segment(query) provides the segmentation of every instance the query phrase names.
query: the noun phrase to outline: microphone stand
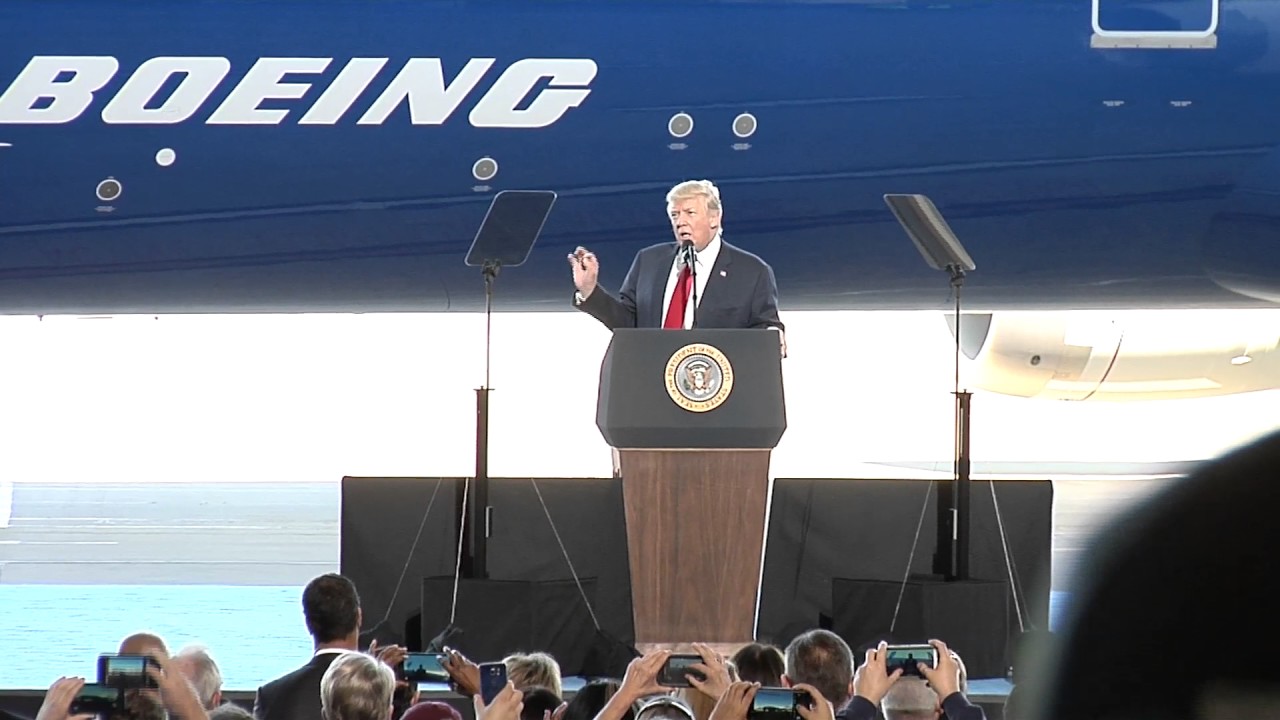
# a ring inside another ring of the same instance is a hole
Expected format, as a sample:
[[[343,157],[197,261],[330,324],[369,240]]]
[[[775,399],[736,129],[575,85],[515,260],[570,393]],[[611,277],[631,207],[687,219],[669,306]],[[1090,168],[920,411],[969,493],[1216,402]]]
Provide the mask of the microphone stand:
[[[685,262],[690,269],[691,277],[691,299],[693,310],[693,316],[690,328],[697,328],[698,307],[697,284],[696,251],[691,241],[688,245],[683,246],[681,250],[685,256]]]

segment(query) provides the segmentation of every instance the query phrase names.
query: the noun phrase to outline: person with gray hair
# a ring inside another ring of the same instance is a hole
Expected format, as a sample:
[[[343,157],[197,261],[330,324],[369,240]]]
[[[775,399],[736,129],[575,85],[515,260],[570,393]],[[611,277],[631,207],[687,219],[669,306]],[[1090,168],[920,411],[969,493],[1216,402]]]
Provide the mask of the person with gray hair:
[[[981,720],[985,717],[982,708],[967,701],[967,672],[959,655],[952,651],[941,641],[934,640],[929,643],[935,647],[938,659],[936,667],[930,667],[924,663],[917,663],[920,677],[901,676],[889,685],[880,702],[880,708],[886,720]]]
[[[667,210],[675,241],[648,246],[637,253],[616,298],[598,287],[600,264],[595,254],[580,246],[568,258],[576,291],[572,304],[611,328],[656,328],[681,329],[698,328],[772,328],[781,332],[784,328],[778,314],[778,291],[773,269],[757,256],[722,240],[724,210],[719,190],[710,180],[693,180],[676,184],[667,195]]]
[[[901,677],[890,689],[881,702],[881,709],[886,720],[935,720],[941,713],[941,705],[937,695],[923,678]]]
[[[323,720],[390,720],[392,712],[392,698],[396,682],[394,674],[390,667],[371,656],[361,653],[346,653],[335,659],[324,673],[320,683],[321,713]]]
[[[206,710],[212,710],[222,705],[222,696],[221,689],[223,682],[219,667],[206,649],[198,646],[189,646],[182,649],[173,659],[173,664],[190,682],[202,704]]]
[[[209,712],[209,720],[254,720],[250,711],[238,705],[229,702],[220,705]]]

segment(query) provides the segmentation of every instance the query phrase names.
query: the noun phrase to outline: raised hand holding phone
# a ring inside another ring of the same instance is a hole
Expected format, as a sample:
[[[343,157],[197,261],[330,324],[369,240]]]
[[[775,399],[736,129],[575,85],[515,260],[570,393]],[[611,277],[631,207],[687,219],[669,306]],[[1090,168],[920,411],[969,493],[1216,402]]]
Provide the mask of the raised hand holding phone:
[[[901,676],[903,672],[901,668],[889,672],[887,668],[887,643],[881,641],[877,648],[871,648],[866,651],[865,660],[855,673],[854,682],[854,694],[867,700],[873,704],[878,706],[886,693]]]
[[[441,664],[452,680],[455,687],[455,691],[463,695],[473,696],[480,693],[480,675],[479,666],[454,649],[445,646]]]
[[[758,684],[740,681],[729,685],[718,701],[710,716],[709,720],[747,720],[755,701],[757,693],[760,688]]]
[[[495,692],[491,701],[486,701],[482,694],[475,696],[473,700],[476,720],[519,720],[523,709],[523,693],[515,689],[511,683],[504,681],[503,686]]]
[[[951,695],[960,691],[959,672],[959,665],[946,644],[939,640],[931,640],[930,645],[935,651],[933,667],[921,662],[916,671],[925,678],[938,697],[940,703]]]
[[[38,712],[36,720],[92,720],[95,716],[91,714],[83,714],[71,715],[71,706],[85,685],[85,679],[74,677],[63,677],[53,683],[46,694],[44,701]]]
[[[803,720],[835,720],[834,709],[832,705],[817,688],[808,684],[798,683],[792,686],[793,690],[805,694],[798,697],[795,707],[796,714]]]
[[[509,686],[506,665],[502,662],[483,663],[479,666],[480,680],[480,696],[486,704],[492,703],[505,686]]]

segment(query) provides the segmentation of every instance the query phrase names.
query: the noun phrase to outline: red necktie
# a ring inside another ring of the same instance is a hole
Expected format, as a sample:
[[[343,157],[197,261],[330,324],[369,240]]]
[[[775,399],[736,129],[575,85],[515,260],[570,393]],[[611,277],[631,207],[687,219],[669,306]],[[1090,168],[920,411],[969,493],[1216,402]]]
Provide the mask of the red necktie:
[[[691,294],[692,278],[690,268],[686,265],[679,274],[663,325],[664,329],[683,329],[687,304]]]

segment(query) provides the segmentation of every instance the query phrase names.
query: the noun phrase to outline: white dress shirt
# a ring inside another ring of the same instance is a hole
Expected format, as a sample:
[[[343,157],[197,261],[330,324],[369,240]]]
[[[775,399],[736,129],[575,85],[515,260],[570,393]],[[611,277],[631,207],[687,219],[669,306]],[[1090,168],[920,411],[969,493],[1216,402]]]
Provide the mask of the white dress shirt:
[[[705,248],[695,253],[696,289],[697,304],[701,303],[709,279],[722,245],[719,233],[718,233]],[[665,290],[662,308],[662,319],[664,323],[666,318],[682,267],[677,253],[677,257],[673,260]],[[684,329],[691,329],[693,323],[695,303],[688,302],[685,309]]]

